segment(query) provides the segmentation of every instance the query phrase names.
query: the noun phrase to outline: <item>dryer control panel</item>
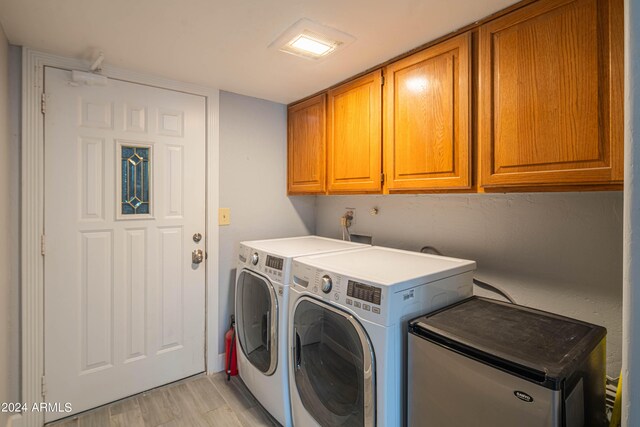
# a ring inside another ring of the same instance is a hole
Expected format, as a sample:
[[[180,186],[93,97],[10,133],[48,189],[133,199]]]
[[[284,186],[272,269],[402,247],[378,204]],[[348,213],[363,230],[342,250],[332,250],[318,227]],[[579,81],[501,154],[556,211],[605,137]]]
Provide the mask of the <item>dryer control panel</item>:
[[[307,291],[316,297],[354,312],[361,318],[367,319],[376,323],[385,324],[388,310],[386,307],[387,291],[385,287],[359,279],[349,277],[333,272],[324,271],[298,262],[294,260],[292,264],[291,285],[300,292]],[[327,283],[331,283],[330,291],[326,293]]]
[[[376,287],[352,280],[348,280],[347,292],[347,296],[351,297],[371,303],[379,306],[381,302],[381,295],[382,291],[380,287]]]
[[[357,277],[325,270],[320,266],[308,265],[303,259],[293,259],[290,277],[290,287],[296,292],[319,299],[352,313],[360,319],[364,319],[380,325],[388,326],[442,308],[472,295],[473,270],[426,283],[419,283],[408,286],[404,283],[392,284],[382,284],[371,281],[364,277]],[[328,278],[331,283],[330,292],[326,293],[322,290],[327,288]]]
[[[239,268],[246,268],[266,276],[273,281],[282,284],[287,284],[288,280],[288,273],[287,268],[289,265],[286,258],[281,257],[253,248],[241,244],[238,256],[238,264]]]

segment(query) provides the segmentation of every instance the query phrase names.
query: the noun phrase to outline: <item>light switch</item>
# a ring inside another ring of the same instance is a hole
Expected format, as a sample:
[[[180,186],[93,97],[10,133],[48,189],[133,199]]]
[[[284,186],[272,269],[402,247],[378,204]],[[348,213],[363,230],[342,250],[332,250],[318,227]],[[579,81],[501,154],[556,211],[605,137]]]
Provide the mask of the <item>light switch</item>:
[[[230,208],[219,208],[219,225],[230,225],[231,223],[230,212]]]

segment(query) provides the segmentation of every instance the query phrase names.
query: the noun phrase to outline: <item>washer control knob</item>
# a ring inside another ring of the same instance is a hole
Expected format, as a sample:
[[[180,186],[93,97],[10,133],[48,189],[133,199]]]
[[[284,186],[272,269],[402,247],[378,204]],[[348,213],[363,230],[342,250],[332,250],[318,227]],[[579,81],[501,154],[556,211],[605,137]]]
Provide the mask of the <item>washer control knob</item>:
[[[257,252],[254,252],[251,257],[251,262],[253,265],[257,265],[259,261],[259,256]]]
[[[326,275],[325,274],[322,278],[322,291],[326,294],[327,294],[331,291],[332,287],[332,280],[330,276]]]

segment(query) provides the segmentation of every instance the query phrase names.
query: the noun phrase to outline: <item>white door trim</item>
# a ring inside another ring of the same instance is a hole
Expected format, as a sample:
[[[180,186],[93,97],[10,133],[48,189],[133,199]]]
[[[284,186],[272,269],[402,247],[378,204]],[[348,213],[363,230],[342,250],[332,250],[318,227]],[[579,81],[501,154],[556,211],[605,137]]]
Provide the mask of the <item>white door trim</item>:
[[[44,265],[42,256],[43,246],[42,240],[44,217],[44,123],[41,107],[43,89],[44,67],[49,66],[65,69],[88,70],[90,62],[43,53],[29,48],[22,48],[22,106],[21,185],[22,202],[21,207],[21,330],[22,347],[21,362],[22,401],[30,408],[33,404],[42,402],[44,361]],[[108,77],[202,96],[206,98],[207,130],[206,139],[207,161],[206,168],[207,172],[206,183],[207,200],[206,249],[211,256],[207,258],[206,289],[205,359],[207,372],[215,372],[223,369],[218,352],[218,254],[219,246],[217,216],[219,201],[219,90],[108,66],[104,66],[102,73]],[[22,414],[22,427],[41,427],[44,421],[43,413],[30,411]]]

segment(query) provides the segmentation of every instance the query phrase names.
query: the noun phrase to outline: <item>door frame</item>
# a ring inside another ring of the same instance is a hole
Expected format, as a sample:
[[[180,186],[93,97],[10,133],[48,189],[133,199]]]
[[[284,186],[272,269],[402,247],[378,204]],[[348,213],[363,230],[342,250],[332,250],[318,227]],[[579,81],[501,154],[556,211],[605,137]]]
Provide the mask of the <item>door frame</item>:
[[[46,385],[44,374],[44,262],[43,255],[45,251],[44,228],[44,122],[42,113],[44,70],[46,66],[70,70],[89,70],[91,62],[44,53],[28,48],[22,48],[21,186],[21,227],[20,252],[21,280],[21,401],[29,407],[43,402]],[[223,360],[218,353],[219,332],[218,323],[218,256],[219,246],[217,216],[219,201],[219,90],[110,66],[103,66],[102,75],[124,81],[201,96],[205,98],[206,118],[206,229],[206,252],[211,255],[206,261],[205,346],[205,369],[209,374],[223,369]],[[20,420],[23,427],[41,427],[44,422],[44,413],[28,411],[21,414]]]

